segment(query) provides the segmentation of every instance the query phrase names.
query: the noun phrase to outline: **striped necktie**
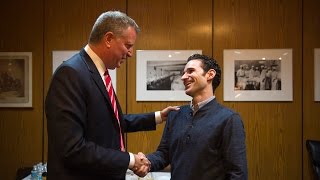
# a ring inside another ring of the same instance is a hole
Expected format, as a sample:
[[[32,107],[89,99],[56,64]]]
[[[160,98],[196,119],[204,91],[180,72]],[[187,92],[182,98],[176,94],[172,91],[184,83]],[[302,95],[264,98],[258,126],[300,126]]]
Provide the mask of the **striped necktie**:
[[[125,151],[123,138],[122,133],[121,127],[120,126],[120,122],[118,110],[116,100],[115,95],[112,84],[110,75],[109,74],[107,69],[104,75],[105,77],[106,88],[112,105],[115,115],[117,119],[120,132],[120,141],[121,151]]]

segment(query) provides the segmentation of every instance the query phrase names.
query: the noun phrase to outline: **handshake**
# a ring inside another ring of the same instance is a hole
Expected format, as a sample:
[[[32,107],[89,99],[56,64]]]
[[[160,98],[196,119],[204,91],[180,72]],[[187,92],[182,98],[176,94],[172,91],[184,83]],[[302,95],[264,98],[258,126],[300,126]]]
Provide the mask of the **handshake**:
[[[146,176],[150,170],[151,167],[151,163],[146,157],[143,153],[139,152],[138,154],[134,154],[135,162],[134,166],[131,168],[129,169],[132,170],[137,176],[142,177]]]

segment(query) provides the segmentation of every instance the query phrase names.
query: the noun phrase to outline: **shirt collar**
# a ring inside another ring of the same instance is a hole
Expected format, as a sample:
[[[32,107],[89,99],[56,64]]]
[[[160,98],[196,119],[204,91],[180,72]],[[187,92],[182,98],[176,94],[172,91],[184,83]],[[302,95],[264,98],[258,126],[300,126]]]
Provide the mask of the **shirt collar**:
[[[190,107],[192,110],[194,115],[200,108],[201,108],[214,99],[215,99],[215,96],[211,96],[211,97],[205,100],[194,105],[193,103],[193,99],[190,103]]]
[[[103,79],[105,71],[106,71],[105,65],[104,64],[100,57],[92,50],[88,44],[87,44],[84,49],[87,53],[94,63],[99,72],[99,73],[102,78]]]

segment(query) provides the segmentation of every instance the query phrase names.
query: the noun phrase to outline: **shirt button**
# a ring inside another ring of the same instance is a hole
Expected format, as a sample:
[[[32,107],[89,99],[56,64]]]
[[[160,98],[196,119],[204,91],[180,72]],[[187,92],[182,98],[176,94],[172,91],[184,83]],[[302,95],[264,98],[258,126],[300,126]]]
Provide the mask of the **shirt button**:
[[[190,140],[190,135],[187,135],[187,140]]]

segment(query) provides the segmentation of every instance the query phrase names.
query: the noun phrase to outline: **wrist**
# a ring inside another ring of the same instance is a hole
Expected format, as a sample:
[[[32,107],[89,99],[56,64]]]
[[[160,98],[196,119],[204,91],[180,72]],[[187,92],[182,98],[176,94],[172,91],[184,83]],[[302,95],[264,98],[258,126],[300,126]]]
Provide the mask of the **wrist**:
[[[161,115],[161,111],[156,111],[155,114],[155,118],[156,124],[161,124],[163,121]]]

